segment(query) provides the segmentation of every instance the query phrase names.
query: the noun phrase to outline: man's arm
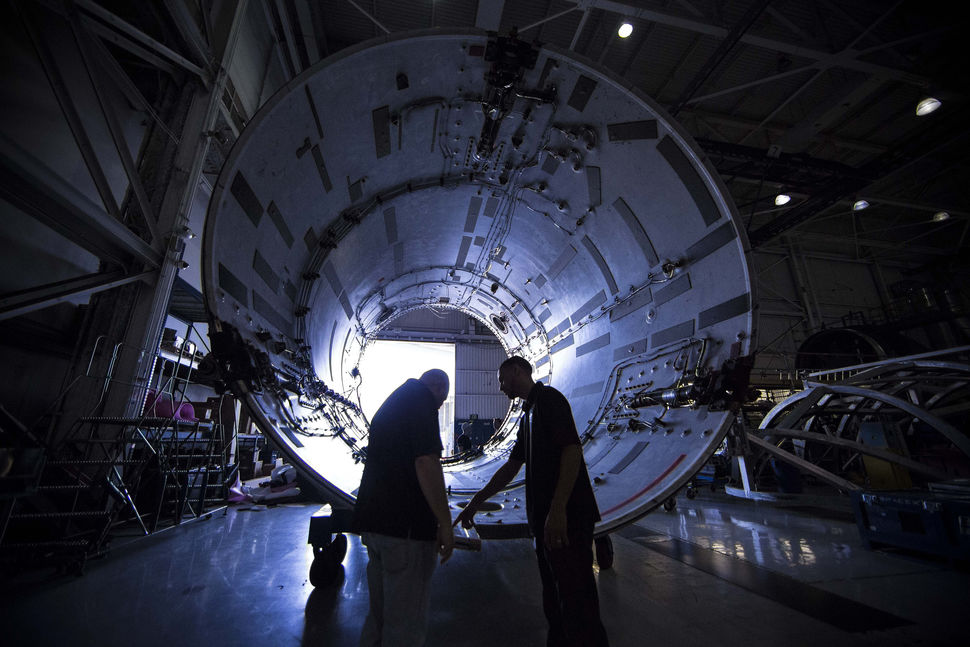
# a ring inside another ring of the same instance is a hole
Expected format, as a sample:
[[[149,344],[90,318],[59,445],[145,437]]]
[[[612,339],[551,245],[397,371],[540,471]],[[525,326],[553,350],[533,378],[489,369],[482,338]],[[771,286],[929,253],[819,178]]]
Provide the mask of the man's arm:
[[[437,537],[437,549],[440,555],[442,564],[448,560],[452,553],[454,546],[454,538],[444,483],[443,473],[439,457],[433,454],[418,456],[415,460],[415,468],[418,481],[423,494],[438,522]]]
[[[581,446],[577,444],[571,444],[563,447],[560,459],[559,474],[548,515],[546,519],[544,531],[544,539],[547,546],[556,547],[563,545],[568,545],[567,530],[566,505],[574,486],[580,469],[582,453]]]
[[[523,462],[509,458],[493,475],[489,482],[473,496],[462,512],[456,518],[454,524],[462,523],[463,527],[468,528],[474,525],[474,516],[479,506],[485,501],[500,491],[514,478],[521,468]]]

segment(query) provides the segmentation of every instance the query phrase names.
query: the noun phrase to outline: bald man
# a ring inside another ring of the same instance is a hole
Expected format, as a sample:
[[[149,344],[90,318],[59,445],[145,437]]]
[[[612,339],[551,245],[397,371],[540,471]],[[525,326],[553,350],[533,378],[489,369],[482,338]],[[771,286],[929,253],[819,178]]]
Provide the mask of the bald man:
[[[384,402],[371,421],[365,465],[355,507],[354,524],[368,550],[367,575],[370,603],[360,642],[362,647],[418,647],[424,644],[427,627],[431,577],[435,567],[436,555],[440,555],[442,565],[450,556],[455,545],[440,459],[442,448],[437,414],[449,391],[449,379],[442,370],[432,369],[398,387]]]

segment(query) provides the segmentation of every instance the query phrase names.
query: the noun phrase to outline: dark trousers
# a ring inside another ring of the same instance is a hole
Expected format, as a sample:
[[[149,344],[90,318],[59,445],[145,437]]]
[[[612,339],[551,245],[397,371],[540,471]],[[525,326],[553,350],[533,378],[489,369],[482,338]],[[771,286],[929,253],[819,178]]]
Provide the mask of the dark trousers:
[[[568,546],[553,548],[546,547],[541,536],[536,537],[536,550],[543,591],[543,607],[549,626],[547,647],[608,647],[608,640],[600,616],[596,584],[593,573],[592,528],[587,532],[570,530],[568,534]]]

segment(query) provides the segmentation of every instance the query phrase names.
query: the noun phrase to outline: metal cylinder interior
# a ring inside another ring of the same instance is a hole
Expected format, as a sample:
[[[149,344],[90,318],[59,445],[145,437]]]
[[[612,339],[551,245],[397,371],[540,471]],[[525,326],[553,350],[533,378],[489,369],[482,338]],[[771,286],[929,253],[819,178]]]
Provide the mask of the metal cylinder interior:
[[[349,396],[357,380],[353,370],[368,339],[396,316],[420,307],[456,308],[487,324],[509,353],[521,354],[535,365],[534,376],[558,388],[570,400],[603,519],[597,531],[610,531],[643,515],[678,489],[721,443],[733,415],[720,399],[700,396],[728,362],[752,352],[754,298],[745,240],[726,192],[689,138],[655,103],[618,79],[567,52],[478,33],[423,32],[372,41],[322,61],[289,83],[251,121],[226,162],[212,197],[205,230],[203,278],[212,329],[230,369],[245,362],[231,350],[245,349],[256,368],[231,374],[231,386],[248,404],[262,431],[337,504],[350,504],[360,479],[367,424]],[[446,480],[456,504],[485,483],[510,450],[519,411],[514,407],[501,432],[475,457],[446,467]],[[514,525],[525,520],[517,482],[486,521]]]

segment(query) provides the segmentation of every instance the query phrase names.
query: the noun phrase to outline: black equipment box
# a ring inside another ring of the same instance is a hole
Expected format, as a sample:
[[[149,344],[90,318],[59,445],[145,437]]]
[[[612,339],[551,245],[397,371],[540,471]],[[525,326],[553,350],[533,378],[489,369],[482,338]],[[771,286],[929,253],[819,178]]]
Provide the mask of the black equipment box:
[[[950,492],[917,490],[904,491],[855,491],[850,493],[855,518],[863,541],[869,549],[875,544],[885,544],[938,555],[952,559],[970,560],[970,493],[954,491]]]

